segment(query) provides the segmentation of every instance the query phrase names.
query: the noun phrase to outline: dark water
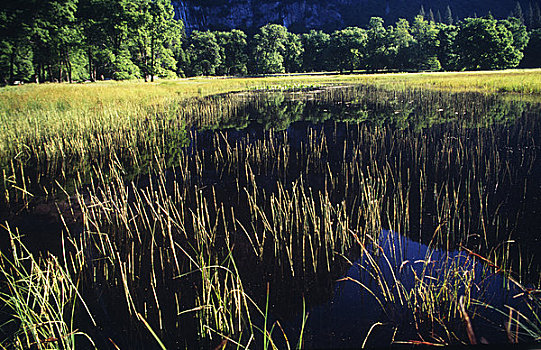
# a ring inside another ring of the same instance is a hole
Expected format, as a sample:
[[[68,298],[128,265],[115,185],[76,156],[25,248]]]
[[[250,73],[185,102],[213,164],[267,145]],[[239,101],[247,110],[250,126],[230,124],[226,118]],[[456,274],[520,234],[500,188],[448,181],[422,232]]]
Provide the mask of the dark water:
[[[319,257],[301,258],[300,251],[309,244],[300,242],[301,229],[293,227],[286,233],[296,241],[294,257],[275,256],[271,242],[265,246],[261,258],[256,257],[244,233],[238,230],[232,235],[233,255],[246,292],[259,306],[269,305],[268,326],[278,320],[273,330],[278,346],[286,346],[281,329],[294,345],[301,328],[303,301],[308,315],[303,337],[306,348],[358,348],[366,341],[367,347],[383,347],[395,340],[458,343],[469,342],[461,315],[447,315],[448,309],[459,301],[442,299],[432,312],[417,310],[430,301],[418,299],[408,305],[405,295],[422,286],[435,293],[443,286],[457,289],[451,293],[456,299],[463,294],[479,302],[468,307],[477,341],[493,344],[508,343],[505,325],[509,306],[526,314],[540,305],[530,301],[522,288],[538,289],[541,278],[541,214],[540,105],[492,95],[418,91],[385,91],[364,86],[315,91],[248,93],[212,97],[195,103],[231,104],[236,107],[213,121],[195,116],[187,130],[163,130],[170,143],[164,152],[170,165],[183,160],[190,179],[182,178],[174,166],[164,171],[168,192],[178,183],[187,190],[186,212],[195,207],[198,188],[203,198],[235,210],[236,219],[255,234],[265,225],[248,210],[246,193],[256,192],[262,211],[271,216],[270,198],[302,188],[305,193],[313,193],[318,206],[325,201],[316,194],[325,193],[332,207],[344,206],[344,211],[332,211],[332,230],[337,230],[341,215],[345,215],[351,233],[368,235],[360,244],[350,237],[337,236],[336,246],[315,248]],[[167,265],[160,273],[157,296],[149,288],[149,244],[145,241],[134,249],[141,262],[140,279],[133,289],[140,309],[158,298],[165,307],[160,317],[164,327],[158,333],[168,347],[215,347],[222,338],[202,339],[198,333],[198,320],[191,314],[178,315],[172,306],[173,295],[181,289],[184,310],[192,309],[200,287],[197,277],[175,278]],[[156,343],[127,311],[122,286],[100,278],[92,280],[88,271],[83,294],[100,326],[92,327],[82,314],[77,323],[96,340],[100,347],[111,347],[111,339],[122,348],[152,348]],[[55,240],[64,226],[45,202],[22,212],[4,214],[10,225],[26,233],[31,250],[61,251]],[[379,190],[381,215],[373,215],[360,206],[365,189]],[[157,175],[135,172],[124,175],[142,190],[158,184]],[[225,260],[223,232],[219,231],[216,249],[216,261]],[[85,233],[76,213],[68,225],[74,235]],[[239,159],[217,157],[217,150],[238,149]],[[262,159],[255,159],[252,150],[273,146]],[[89,250],[94,266],[105,264],[97,252]],[[157,325],[157,311],[149,306],[149,322]],[[371,218],[378,216],[378,230],[367,230]],[[180,246],[193,247],[192,239],[177,239]],[[426,315],[447,321],[445,328]],[[262,328],[263,319],[254,315],[253,322]],[[243,172],[250,165],[254,181]],[[363,178],[377,179],[368,188]],[[522,335],[521,341],[532,342],[531,336]],[[253,344],[260,348],[262,340],[256,337]],[[119,250],[128,261],[130,252]],[[445,337],[449,329],[457,337]],[[118,238],[127,245],[136,243]],[[121,231],[112,225],[111,232]]]
[[[359,348],[366,339],[368,329],[378,320],[383,321],[368,338],[366,345],[377,347],[392,341],[392,325],[402,325],[401,338],[411,340],[416,339],[415,331],[406,325],[413,320],[403,317],[403,310],[398,309],[385,313],[375,301],[375,297],[364,288],[349,279],[336,282],[331,301],[311,308],[308,326],[307,342],[314,347],[329,348],[352,347]],[[416,276],[424,275],[427,281],[436,284],[441,283],[443,279],[442,275],[448,266],[460,266],[460,272],[468,271],[475,275],[471,283],[476,286],[473,290],[472,298],[484,300],[491,305],[503,309],[505,305],[520,309],[521,303],[512,297],[521,294],[521,290],[514,285],[507,289],[504,277],[463,251],[448,251],[433,249],[389,231],[385,231],[380,234],[380,245],[383,249],[382,253],[389,257],[391,264],[382,258],[377,262],[382,271],[382,275],[388,282],[397,278],[408,288],[412,287]],[[475,319],[474,328],[485,343],[498,344],[507,342],[506,334],[495,326],[498,322],[503,323],[506,319],[494,311],[479,308],[479,316]],[[363,283],[368,287],[374,287],[375,282],[366,270],[367,262],[359,258],[344,276]],[[430,261],[425,272],[425,261]],[[464,294],[463,288],[458,294]]]

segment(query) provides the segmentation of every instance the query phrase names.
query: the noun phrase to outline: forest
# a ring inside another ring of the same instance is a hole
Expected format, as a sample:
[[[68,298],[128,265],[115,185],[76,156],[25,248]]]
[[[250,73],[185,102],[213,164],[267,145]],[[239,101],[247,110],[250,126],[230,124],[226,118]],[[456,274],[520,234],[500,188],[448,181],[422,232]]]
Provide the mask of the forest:
[[[297,34],[278,24],[267,24],[251,35],[237,29],[226,31],[194,31],[186,36],[182,21],[175,19],[173,7],[169,0],[8,0],[0,7],[0,85],[17,84],[25,82],[78,82],[104,80],[142,79],[153,82],[155,78],[170,78],[196,76],[237,76],[305,72],[336,71],[340,73],[358,71],[375,72],[488,70],[521,67],[541,67],[541,17],[538,5],[524,13],[519,6],[507,19],[496,19],[490,14],[484,17],[456,19],[449,8],[444,15],[436,18],[422,9],[413,19],[399,19],[395,24],[386,24],[381,17],[372,17],[366,28],[349,27],[329,33],[317,30]]]

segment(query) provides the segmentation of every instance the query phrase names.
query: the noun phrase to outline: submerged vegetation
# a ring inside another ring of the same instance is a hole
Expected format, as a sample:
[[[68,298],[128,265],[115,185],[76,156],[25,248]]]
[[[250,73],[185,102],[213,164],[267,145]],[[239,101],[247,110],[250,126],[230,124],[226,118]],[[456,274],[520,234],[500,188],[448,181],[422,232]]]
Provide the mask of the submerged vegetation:
[[[0,299],[6,304],[0,310],[2,346],[72,347],[76,344],[101,348],[163,347],[174,348],[195,346],[279,348],[369,346],[386,343],[447,344],[530,342],[541,340],[539,306],[540,271],[537,204],[540,186],[539,136],[538,71],[476,74],[480,79],[461,86],[465,74],[362,76],[284,77],[242,80],[186,80],[137,86],[137,82],[79,85],[49,85],[4,89],[0,98],[2,138],[1,146],[3,231],[11,238],[2,242]],[[489,92],[516,91],[523,93],[500,96]]]

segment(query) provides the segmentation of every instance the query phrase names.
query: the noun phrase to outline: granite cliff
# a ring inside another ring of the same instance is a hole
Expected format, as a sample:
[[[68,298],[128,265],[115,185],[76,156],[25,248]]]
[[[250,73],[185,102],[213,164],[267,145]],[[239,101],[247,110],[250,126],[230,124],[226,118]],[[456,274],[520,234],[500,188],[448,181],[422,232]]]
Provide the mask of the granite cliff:
[[[321,29],[329,31],[348,26],[365,26],[373,15],[384,18],[387,24],[393,23],[399,18],[411,19],[419,12],[422,6],[428,16],[431,9],[435,19],[445,17],[447,6],[450,8],[454,19],[472,16],[484,16],[490,12],[497,18],[507,17],[515,8],[516,0],[352,0],[286,0],[282,1],[262,0],[172,0],[177,18],[182,19],[188,32],[195,30],[226,30],[237,28],[250,32],[267,23],[277,23],[286,26],[290,31],[303,32],[312,29]],[[525,12],[529,3],[525,3],[521,6]]]

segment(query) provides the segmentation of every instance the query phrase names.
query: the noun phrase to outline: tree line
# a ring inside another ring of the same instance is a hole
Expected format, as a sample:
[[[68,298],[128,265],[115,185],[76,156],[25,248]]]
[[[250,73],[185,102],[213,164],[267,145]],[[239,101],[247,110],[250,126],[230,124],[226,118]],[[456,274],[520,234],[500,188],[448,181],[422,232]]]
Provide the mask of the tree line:
[[[289,32],[286,27],[276,24],[267,24],[251,35],[236,29],[229,31],[195,31],[189,36],[185,35],[182,22],[175,20],[173,6],[169,0],[6,0],[0,11],[0,82],[7,84],[17,81],[69,81],[110,79],[119,80],[137,78],[152,80],[156,77],[177,77],[207,75],[247,75],[323,71],[423,71],[501,69],[517,67],[541,67],[541,21],[531,16],[524,17],[519,7],[513,17],[497,21],[490,15],[480,18],[467,18],[460,21],[454,20],[449,8],[442,23],[423,11],[412,20],[401,19],[391,25],[386,25],[380,17],[373,17],[366,28],[350,27],[328,33],[316,30],[301,34]]]
[[[174,19],[174,12],[170,0],[4,0],[0,12],[0,81],[10,83],[16,80],[25,81],[60,81],[139,78],[152,79],[156,76],[174,76],[177,69],[177,59],[184,39],[182,23]]]

